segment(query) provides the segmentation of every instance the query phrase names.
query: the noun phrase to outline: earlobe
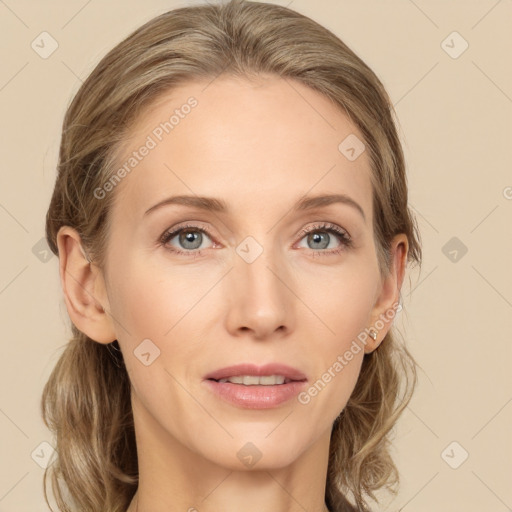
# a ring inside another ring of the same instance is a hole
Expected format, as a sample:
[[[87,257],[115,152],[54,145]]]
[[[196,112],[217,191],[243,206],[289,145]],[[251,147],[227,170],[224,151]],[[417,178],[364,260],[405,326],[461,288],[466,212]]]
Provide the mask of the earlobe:
[[[59,270],[62,288],[68,313],[73,324],[90,338],[104,344],[114,341],[116,337],[111,320],[106,312],[109,308],[102,275],[99,269],[90,262],[82,246],[80,236],[76,230],[68,226],[62,226],[57,235],[57,242],[59,253]]]
[[[400,299],[400,292],[404,277],[407,263],[408,244],[408,240],[406,235],[402,233],[394,237],[390,249],[390,258],[391,266],[388,274],[383,278],[379,295],[372,310],[371,321],[369,328],[371,334],[365,347],[365,353],[369,353],[376,349],[382,341],[392,326],[393,320],[401,306]]]

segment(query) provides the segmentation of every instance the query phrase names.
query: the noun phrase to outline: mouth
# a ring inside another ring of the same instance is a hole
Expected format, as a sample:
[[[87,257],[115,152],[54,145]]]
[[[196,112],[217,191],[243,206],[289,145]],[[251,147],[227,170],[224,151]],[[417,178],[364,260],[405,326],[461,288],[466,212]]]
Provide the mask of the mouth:
[[[274,408],[290,400],[303,389],[307,381],[306,375],[294,368],[281,364],[269,364],[262,366],[256,366],[252,364],[242,364],[217,370],[205,376],[204,381],[209,389],[219,398],[238,407],[254,409],[261,409]]]
[[[254,375],[242,375],[240,376],[231,376],[226,378],[216,379],[207,379],[209,380],[213,380],[217,382],[224,383],[229,382],[233,384],[248,386],[252,386],[259,385],[268,386],[288,384],[290,382],[298,382],[297,380],[291,379],[281,375],[256,376]]]
[[[306,375],[297,369],[287,365],[279,363],[271,363],[260,366],[248,363],[244,363],[219,369],[207,374],[203,379],[221,382],[229,382],[248,386],[253,385],[277,385],[286,384],[293,381],[307,381]]]

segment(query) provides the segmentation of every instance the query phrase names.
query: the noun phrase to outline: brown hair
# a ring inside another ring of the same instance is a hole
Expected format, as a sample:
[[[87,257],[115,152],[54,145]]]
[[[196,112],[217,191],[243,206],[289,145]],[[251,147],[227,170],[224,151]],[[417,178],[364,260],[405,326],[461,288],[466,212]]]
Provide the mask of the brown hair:
[[[381,274],[389,271],[391,241],[395,234],[406,233],[409,242],[408,261],[421,264],[421,247],[418,229],[409,209],[404,157],[395,125],[393,105],[376,74],[334,34],[311,19],[283,6],[240,0],[232,0],[224,4],[206,4],[172,10],[148,21],[111,50],[97,65],[72,100],[64,117],[56,183],[46,219],[46,237],[51,250],[57,255],[56,235],[61,225],[75,227],[90,258],[101,267],[104,261],[110,209],[116,193],[111,193],[99,201],[93,192],[109,180],[115,171],[115,158],[133,121],[163,93],[186,81],[200,78],[212,80],[221,73],[247,78],[268,74],[299,81],[329,98],[361,130],[370,160],[373,192],[374,232]],[[72,324],[72,338],[66,346],[44,388],[41,403],[44,422],[55,435],[57,458],[45,472],[43,486],[47,502],[47,477],[51,477],[52,489],[61,512],[126,511],[138,485],[138,468],[129,381],[117,340],[108,346],[93,341]],[[405,346],[397,340],[392,328],[376,350],[364,356],[360,376],[348,403],[333,425],[325,500],[331,511],[369,510],[366,495],[375,500],[374,490],[386,487],[393,491],[400,477],[389,453],[389,434],[411,397],[416,381],[416,364]]]

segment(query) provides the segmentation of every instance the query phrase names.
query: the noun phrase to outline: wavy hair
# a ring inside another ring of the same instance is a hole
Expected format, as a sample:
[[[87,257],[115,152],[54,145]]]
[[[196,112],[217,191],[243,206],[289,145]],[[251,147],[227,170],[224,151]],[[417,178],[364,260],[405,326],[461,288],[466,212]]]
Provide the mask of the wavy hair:
[[[109,214],[115,192],[98,201],[93,193],[114,175],[116,156],[130,127],[141,113],[172,88],[195,79],[213,79],[221,74],[249,79],[270,74],[288,80],[294,79],[328,97],[361,130],[370,160],[374,218],[373,229],[381,275],[389,272],[391,240],[395,234],[406,233],[409,244],[407,261],[421,265],[421,244],[417,224],[409,208],[404,156],[397,131],[394,108],[382,84],[373,71],[333,33],[306,16],[281,6],[244,0],[232,0],[226,3],[205,4],[175,9],[155,17],[131,33],[104,56],[78,90],[67,109],[63,123],[56,181],[46,218],[46,237],[51,250],[58,256],[56,237],[61,225],[75,227],[91,260],[102,268],[109,229]],[[52,491],[61,512],[125,512],[138,486],[138,467],[129,379],[117,340],[108,345],[97,343],[71,324],[72,334],[42,391],[41,408],[44,422],[56,439],[56,458],[44,473],[43,488],[48,506],[47,479],[51,480]],[[330,511],[369,511],[368,497],[376,501],[375,491],[383,487],[395,493],[400,476],[389,452],[390,436],[395,423],[412,396],[417,379],[415,361],[392,327],[377,349],[365,355],[355,389],[332,429],[325,499]]]

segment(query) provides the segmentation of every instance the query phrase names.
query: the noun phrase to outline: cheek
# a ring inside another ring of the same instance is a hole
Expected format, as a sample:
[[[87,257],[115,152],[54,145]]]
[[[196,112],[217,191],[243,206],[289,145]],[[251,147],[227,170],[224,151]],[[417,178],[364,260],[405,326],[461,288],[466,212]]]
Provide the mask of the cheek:
[[[379,279],[377,268],[372,266],[371,262],[359,262],[354,259],[341,267],[337,270],[333,269],[313,275],[306,275],[298,281],[298,294],[310,311],[314,312],[319,329],[319,338],[325,340],[327,353],[329,347],[340,350],[369,325]],[[312,322],[315,316],[311,316]]]
[[[205,276],[179,266],[155,266],[150,259],[140,257],[131,261],[126,259],[117,266],[111,280],[112,290],[111,312],[115,320],[114,324],[118,340],[123,352],[128,373],[135,388],[144,396],[144,390],[149,390],[149,399],[154,389],[168,389],[172,395],[173,380],[169,373],[180,379],[183,371],[190,371],[190,361],[196,360],[204,339],[204,325],[207,320],[205,309],[210,303],[208,297],[204,298],[211,286],[211,276]],[[148,366],[144,366],[144,357],[146,362],[153,361]],[[149,352],[149,356],[142,356]]]
[[[310,358],[314,363],[315,372],[307,388],[298,397],[299,403],[307,407],[311,407],[310,412],[327,419],[332,423],[346,405],[353,391],[358,379],[364,355],[364,345],[357,339],[360,332],[358,320],[347,315],[346,321],[342,323],[344,317],[339,319],[337,335],[335,339],[322,339],[314,352],[309,350]]]
[[[307,315],[312,325],[306,330],[317,333],[313,337],[316,350],[311,351],[311,344],[305,343],[302,350],[308,354],[315,374],[311,384],[299,398],[299,402],[305,405],[310,404],[321,409],[323,413],[333,421],[345,406],[357,382],[364,355],[364,346],[368,336],[365,330],[369,327],[378,276],[376,267],[372,273],[371,265],[358,267],[347,267],[336,273],[330,272],[328,283],[324,286],[318,286],[323,280],[316,279],[316,286],[312,287],[313,281],[302,280],[300,295],[308,298],[308,306],[319,316]],[[318,328],[312,328],[313,322]]]
[[[112,293],[111,302],[111,312],[115,319],[122,323],[124,330],[117,325],[117,330],[120,336],[126,338],[128,332],[135,338],[153,338],[162,340],[173,327],[194,305],[198,303],[205,291],[204,281],[200,283],[195,281],[193,276],[188,277],[181,267],[168,267],[155,265],[150,258],[139,257],[129,260],[128,258],[116,265],[110,280]]]
[[[184,400],[182,389],[175,379],[182,383],[183,379],[181,372],[194,357],[194,336],[190,328],[190,321],[194,313],[193,306],[205,292],[187,284],[187,280],[179,271],[178,267],[172,270],[152,266],[150,259],[126,259],[118,265],[111,277],[112,294],[111,311],[115,319],[116,331],[123,353],[130,380],[140,403],[147,407],[157,418],[159,409],[175,410],[177,418],[187,412],[182,406],[188,400]],[[156,393],[155,390],[167,390],[163,393]],[[126,280],[123,276],[130,276]]]

